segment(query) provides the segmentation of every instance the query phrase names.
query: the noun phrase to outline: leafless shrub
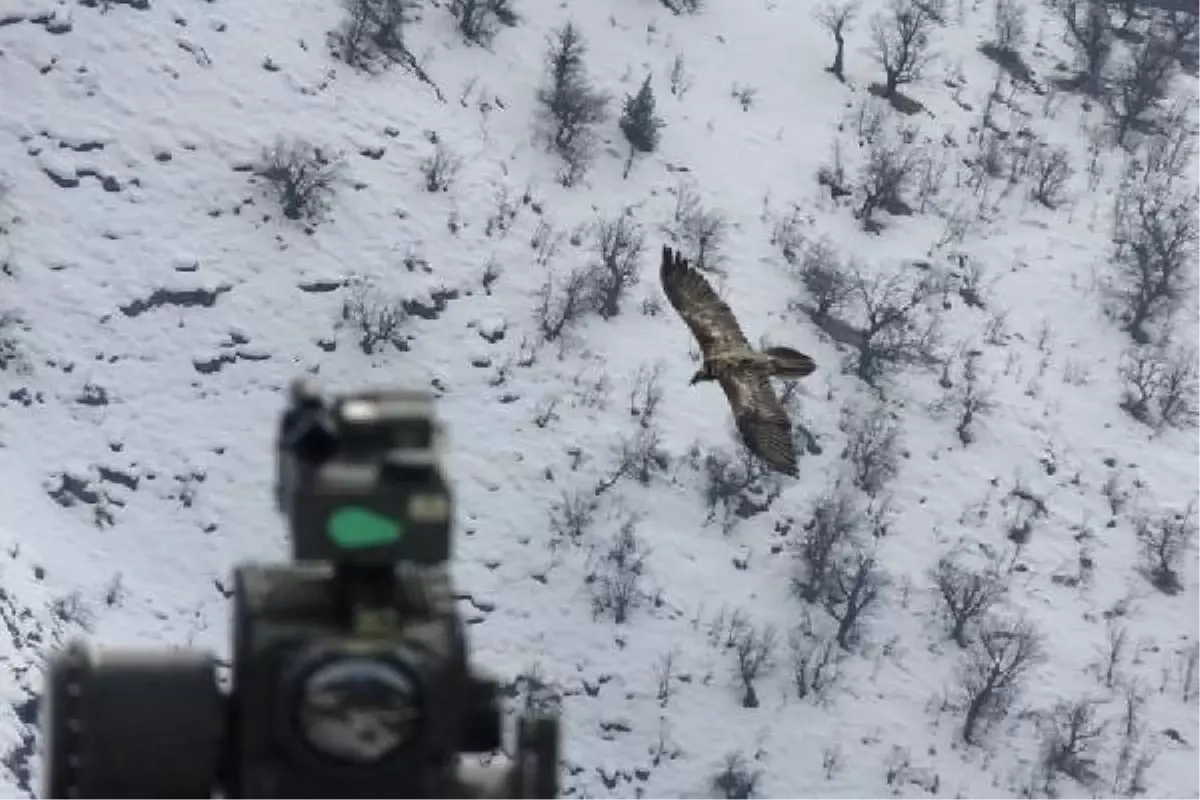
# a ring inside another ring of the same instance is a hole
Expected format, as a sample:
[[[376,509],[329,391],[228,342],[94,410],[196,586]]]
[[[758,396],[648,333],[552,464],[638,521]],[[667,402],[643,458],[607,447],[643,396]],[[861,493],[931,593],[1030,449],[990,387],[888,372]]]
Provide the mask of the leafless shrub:
[[[989,615],[983,620],[977,636],[966,652],[960,668],[961,692],[966,705],[961,737],[968,744],[976,744],[979,723],[998,720],[1006,716],[1015,701],[1027,673],[1043,659],[1041,637],[1031,622],[1022,618],[1007,620]]]
[[[411,20],[409,13],[413,7],[412,0],[342,0],[348,16],[339,29],[329,34],[329,44],[334,56],[354,68],[370,72],[378,71],[398,61],[407,61],[412,58],[405,46],[403,37],[405,25]]]
[[[663,364],[659,362],[651,366],[644,364],[638,367],[629,395],[629,414],[637,420],[639,427],[650,427],[654,421],[663,395],[660,381],[664,368]]]
[[[940,559],[930,574],[938,595],[942,602],[949,627],[949,636],[961,649],[969,647],[968,630],[987,617],[991,610],[1008,593],[999,564],[993,560],[981,570],[973,570],[964,565],[957,554],[951,554]]]
[[[1195,75],[1197,64],[1200,59],[1197,34],[1200,29],[1200,16],[1196,7],[1187,0],[1174,0],[1166,5],[1165,32],[1171,51],[1179,62]]]
[[[1198,373],[1196,351],[1186,346],[1170,347],[1139,346],[1131,348],[1125,352],[1118,370],[1124,388],[1121,407],[1140,422],[1157,427],[1193,427],[1197,425],[1199,408],[1197,383]]]
[[[919,176],[929,156],[915,143],[915,130],[898,128],[887,130],[875,136],[866,143],[867,157],[862,168],[859,187],[861,202],[856,214],[867,230],[873,230],[877,224],[874,219],[875,210],[882,209],[895,216],[911,215],[912,210],[906,198]]]
[[[1176,594],[1182,587],[1178,571],[1184,558],[1192,546],[1197,534],[1197,514],[1196,501],[1192,500],[1182,512],[1162,512],[1155,514],[1142,513],[1134,520],[1135,534],[1142,549],[1143,568],[1155,587],[1167,594]]]
[[[591,590],[593,613],[596,617],[610,613],[615,624],[623,624],[627,622],[631,611],[646,598],[639,586],[644,573],[646,553],[645,546],[635,533],[636,519],[631,518],[624,521],[617,532],[601,553],[599,562],[586,578]]]
[[[489,44],[497,32],[497,23],[512,26],[516,24],[517,17],[508,0],[450,0],[448,8],[460,32],[468,42],[484,46]]]
[[[1056,0],[1057,7],[1065,23],[1081,69],[1078,79],[1079,88],[1092,97],[1101,97],[1104,90],[1104,74],[1112,49],[1111,19],[1105,0]]]
[[[760,705],[754,684],[765,669],[770,669],[774,664],[774,654],[776,642],[776,631],[771,625],[758,628],[747,622],[733,633],[733,650],[736,658],[737,674],[742,695],[742,706],[746,708],[756,708]]]
[[[591,297],[589,293],[589,275],[586,269],[576,269],[568,272],[556,283],[555,276],[549,274],[538,292],[538,303],[535,310],[535,319],[544,342],[557,341],[591,309]]]
[[[452,184],[462,164],[462,160],[440,139],[435,142],[435,152],[422,160],[420,167],[425,183],[425,187],[428,192],[446,192]]]
[[[877,388],[884,377],[904,365],[930,363],[936,360],[935,350],[940,341],[940,318],[929,307],[929,300],[937,295],[938,288],[934,279],[927,275],[910,277],[898,272],[880,275],[868,276],[859,271],[851,277],[852,297],[862,323],[853,364],[856,375],[867,384]]]
[[[671,94],[682,100],[693,84],[694,78],[686,68],[683,55],[680,53],[675,55],[669,73],[669,82]]]
[[[83,598],[80,591],[76,590],[67,594],[57,596],[49,602],[49,611],[53,619],[65,626],[77,626],[85,631],[90,632],[95,622],[95,613]]]
[[[849,299],[851,292],[851,283],[846,267],[842,264],[838,254],[828,237],[805,245],[796,271],[801,284],[808,293],[813,303],[813,317],[817,320],[824,320],[841,311]]]
[[[1021,0],[995,0],[993,7],[993,21],[994,43],[1000,50],[1011,53],[1018,53],[1026,42],[1027,28],[1027,9]]]
[[[668,453],[663,449],[661,432],[655,424],[640,425],[630,434],[622,437],[617,444],[618,466],[597,485],[596,493],[599,494],[623,478],[633,478],[643,485],[649,485],[655,475],[665,473],[670,465]]]
[[[20,368],[26,363],[20,341],[20,331],[23,321],[19,314],[11,311],[0,310],[0,372],[8,371],[10,367]]]
[[[713,792],[720,792],[718,796],[730,800],[745,800],[754,796],[762,776],[762,770],[753,766],[739,750],[728,754],[725,758],[723,767],[712,779]],[[670,0],[675,3],[682,0]]]
[[[787,214],[781,215],[773,221],[772,234],[770,240],[771,245],[778,248],[788,264],[793,265],[806,243],[806,239],[804,231],[804,215],[798,205],[792,204]]]
[[[819,185],[828,188],[831,199],[836,203],[842,198],[851,196],[853,192],[848,179],[843,161],[841,140],[836,138],[832,141],[832,157],[829,163],[823,165],[818,169],[817,180]]]
[[[970,352],[961,361],[961,374],[957,381],[949,383],[943,395],[935,405],[937,411],[952,413],[956,420],[955,430],[963,447],[969,446],[975,439],[975,431],[979,418],[988,415],[995,407],[992,388],[981,385],[978,369],[978,352]]]
[[[1131,58],[1117,68],[1113,83],[1113,91],[1106,96],[1106,103],[1115,121],[1115,138],[1118,146],[1123,146],[1130,131],[1143,123],[1145,117],[1167,94],[1174,71],[1174,60],[1167,43],[1152,34],[1132,50]]]
[[[342,323],[348,325],[359,334],[359,346],[364,354],[372,354],[382,345],[389,344],[401,352],[408,350],[408,337],[405,331],[408,317],[401,299],[387,296],[365,282],[357,282],[351,286],[351,293],[343,302],[341,313]]]
[[[869,546],[855,538],[847,540],[848,548],[837,557],[828,573],[826,589],[822,602],[825,609],[838,623],[835,639],[842,650],[849,650],[858,639],[860,628],[865,615],[871,607],[875,605],[886,582],[886,577],[880,568],[876,556]]]
[[[1123,197],[1117,213],[1113,265],[1115,272],[1116,291],[1126,329],[1138,343],[1145,343],[1151,339],[1146,326],[1159,322],[1170,314],[1194,286],[1196,249],[1200,236],[1200,199],[1194,191],[1150,177],[1143,185],[1133,188]]]
[[[585,174],[593,155],[596,141],[595,126],[607,118],[609,96],[595,88],[587,74],[584,59],[587,48],[578,29],[569,21],[553,32],[546,55],[547,69],[546,83],[537,93],[547,141],[563,160],[565,168],[559,177],[564,186],[573,186]]]
[[[266,181],[280,203],[285,217],[292,220],[306,219],[311,222],[317,222],[328,209],[328,204],[345,167],[340,159],[330,157],[319,148],[301,140],[279,140],[265,150],[253,170],[254,175]]]
[[[844,64],[845,36],[859,9],[858,0],[825,0],[815,13],[816,20],[834,37],[836,50],[833,62],[827,69],[840,81],[845,82]]]
[[[662,446],[662,432],[656,427],[639,427],[633,437],[623,447],[622,455],[630,464],[630,476],[644,486],[649,485],[655,475],[666,475],[671,465],[670,455]]]
[[[986,295],[988,287],[992,285],[995,281],[988,281],[985,263],[981,260],[962,255],[958,257],[959,270],[957,274],[957,288],[959,296],[967,306],[982,310],[986,309],[987,305]]]
[[[584,537],[594,525],[599,504],[595,497],[580,491],[564,492],[560,498],[551,505],[549,517],[550,527],[553,534],[552,543],[556,545],[565,540],[577,545],[582,543]]]
[[[695,14],[703,9],[703,0],[659,0],[668,10],[677,15],[686,14]]]
[[[830,689],[838,680],[838,646],[835,639],[830,638],[818,640],[811,632],[799,627],[790,632],[788,641],[789,647],[792,684],[799,698],[803,699],[811,696],[818,702],[822,702]]]
[[[927,7],[912,0],[890,0],[887,10],[877,13],[871,21],[872,56],[884,70],[885,80],[881,97],[892,98],[899,86],[912,83],[920,78],[923,70],[932,59],[929,36],[936,20]]]
[[[793,580],[793,589],[805,602],[814,603],[825,597],[842,554],[860,531],[863,523],[863,513],[853,491],[839,481],[815,500],[796,550],[799,562]]]
[[[1065,198],[1065,189],[1075,170],[1071,165],[1069,152],[1063,147],[1050,147],[1043,145],[1036,145],[1026,165],[1027,174],[1032,182],[1029,189],[1029,196],[1051,210],[1058,208]]]
[[[841,454],[842,459],[847,462],[851,479],[854,485],[873,498],[899,472],[901,433],[899,421],[882,401],[873,401],[868,408],[849,403],[841,409],[839,427],[847,436],[846,445]]]
[[[730,96],[736,100],[744,111],[749,111],[752,106],[757,93],[757,88],[744,84],[736,83],[731,87]]]
[[[721,451],[709,452],[703,460],[704,492],[707,513],[705,524],[709,524],[720,516],[722,531],[727,534],[733,530],[739,519],[746,519],[768,510],[782,491],[782,485],[778,475],[772,472],[744,446],[740,446],[734,458]]]
[[[1118,721],[1119,744],[1108,790],[1113,797],[1135,798],[1146,794],[1146,774],[1155,759],[1154,754],[1147,751],[1144,745],[1144,734],[1146,727],[1142,712],[1147,701],[1147,692],[1139,682],[1134,681],[1122,685],[1120,699],[1123,711]]]
[[[600,259],[600,264],[589,273],[591,290],[596,311],[603,319],[611,319],[619,313],[622,298],[640,279],[639,270],[644,244],[644,235],[640,226],[632,216],[632,209],[626,208],[614,219],[600,221],[597,230],[596,249]]]
[[[719,211],[705,209],[695,188],[689,182],[681,182],[677,190],[674,217],[675,232],[684,253],[698,271],[719,272],[723,256],[721,252],[725,241],[728,224]]]
[[[1042,757],[1048,783],[1057,772],[1066,775],[1086,786],[1095,784],[1098,779],[1096,764],[1106,724],[1098,720],[1096,715],[1097,701],[1089,699],[1059,702],[1044,721],[1045,731]]]
[[[1103,652],[1102,672],[1104,684],[1108,688],[1113,688],[1119,675],[1121,664],[1124,659],[1128,643],[1128,631],[1125,626],[1110,620],[1106,632],[1106,645]]]

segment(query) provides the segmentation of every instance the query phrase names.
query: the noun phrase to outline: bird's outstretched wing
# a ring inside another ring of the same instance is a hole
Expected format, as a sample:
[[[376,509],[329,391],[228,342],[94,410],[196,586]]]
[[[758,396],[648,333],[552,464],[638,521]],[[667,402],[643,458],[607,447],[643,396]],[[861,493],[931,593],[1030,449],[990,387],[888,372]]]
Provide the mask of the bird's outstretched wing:
[[[705,359],[717,354],[749,349],[749,344],[728,304],[719,297],[704,276],[689,265],[679,252],[663,246],[660,279],[667,298],[683,319],[699,342]]]
[[[790,419],[765,374],[754,370],[726,371],[719,380],[730,404],[739,433],[749,450],[764,461],[772,470],[793,476],[798,474],[796,457]]]

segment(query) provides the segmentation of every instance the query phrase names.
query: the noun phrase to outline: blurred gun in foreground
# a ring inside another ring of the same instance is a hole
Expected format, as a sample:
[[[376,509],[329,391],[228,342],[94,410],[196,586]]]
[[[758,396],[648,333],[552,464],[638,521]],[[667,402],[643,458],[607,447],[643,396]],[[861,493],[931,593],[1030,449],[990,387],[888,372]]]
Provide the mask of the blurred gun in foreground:
[[[499,750],[503,717],[496,683],[472,671],[448,573],[453,501],[440,464],[440,433],[430,394],[399,391],[366,392],[326,401],[309,381],[296,382],[281,421],[277,446],[276,501],[289,524],[293,563],[239,566],[235,572],[231,690],[224,692],[217,683],[215,655],[199,651],[101,650],[76,641],[50,659],[43,707],[44,797],[238,797],[550,798],[557,797],[558,718],[553,716],[518,717],[512,763],[506,768],[461,764],[460,754]]]

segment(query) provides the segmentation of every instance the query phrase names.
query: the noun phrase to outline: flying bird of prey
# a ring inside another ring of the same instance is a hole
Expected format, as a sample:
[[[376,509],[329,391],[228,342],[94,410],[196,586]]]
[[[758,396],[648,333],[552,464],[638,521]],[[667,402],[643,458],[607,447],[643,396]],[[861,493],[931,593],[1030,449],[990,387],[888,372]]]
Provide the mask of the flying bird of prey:
[[[778,346],[756,351],[749,344],[728,304],[719,297],[703,275],[690,266],[680,253],[664,245],[660,274],[661,282],[667,297],[699,342],[703,358],[702,368],[691,378],[690,385],[705,381],[718,381],[728,400],[739,432],[748,449],[773,470],[794,476],[798,473],[789,417],[769,381],[772,376],[795,378],[805,377],[815,371],[815,363],[810,357],[791,348]]]

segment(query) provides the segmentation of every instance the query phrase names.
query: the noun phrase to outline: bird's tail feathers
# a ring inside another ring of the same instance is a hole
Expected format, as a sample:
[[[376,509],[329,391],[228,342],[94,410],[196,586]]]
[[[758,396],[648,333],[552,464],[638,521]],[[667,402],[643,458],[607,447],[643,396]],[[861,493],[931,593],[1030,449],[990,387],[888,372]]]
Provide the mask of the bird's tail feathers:
[[[771,357],[772,370],[774,374],[780,377],[804,377],[813,373],[817,367],[811,357],[789,347],[777,346],[766,348],[764,352]]]

